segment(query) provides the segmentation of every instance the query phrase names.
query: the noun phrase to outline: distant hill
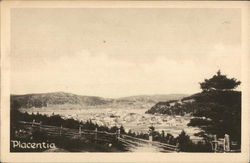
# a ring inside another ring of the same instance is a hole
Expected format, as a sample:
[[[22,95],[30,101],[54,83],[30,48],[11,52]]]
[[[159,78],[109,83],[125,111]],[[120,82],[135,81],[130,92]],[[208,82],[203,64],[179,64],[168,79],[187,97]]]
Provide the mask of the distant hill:
[[[116,100],[120,101],[118,100],[123,101],[130,101],[134,102],[138,101],[141,102],[145,102],[156,103],[161,101],[178,100],[188,96],[187,94],[167,94],[159,95],[161,94],[157,94],[155,95],[141,95],[133,96],[123,97]]]
[[[94,105],[101,105],[113,102],[113,99],[108,99],[100,97],[92,96],[85,96],[77,95],[69,93],[61,92],[57,92],[53,93],[46,93],[36,94],[16,95],[11,95],[11,104],[13,105],[17,105],[17,107],[29,108],[34,107],[45,107],[49,105],[74,104],[91,106]]]
[[[38,108],[42,107],[46,107],[50,105],[58,105],[69,104],[85,106],[103,106],[108,105],[109,107],[112,106],[116,107],[120,105],[137,105],[150,104],[151,106],[160,101],[173,100],[175,100],[180,99],[188,95],[183,94],[179,94],[159,95],[142,95],[126,97],[116,99],[99,97],[95,96],[85,96],[62,92],[56,92],[52,93],[45,93],[35,94],[15,95],[11,95],[11,107],[14,108],[29,108],[34,107]]]

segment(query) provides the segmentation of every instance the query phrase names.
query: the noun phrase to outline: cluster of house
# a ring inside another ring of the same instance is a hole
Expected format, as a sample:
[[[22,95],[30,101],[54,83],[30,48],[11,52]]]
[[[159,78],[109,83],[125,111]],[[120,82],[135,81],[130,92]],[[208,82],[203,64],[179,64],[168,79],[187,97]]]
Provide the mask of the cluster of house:
[[[190,117],[180,116],[172,116],[160,115],[141,114],[137,113],[121,112],[109,111],[111,112],[101,112],[93,114],[92,114],[84,119],[81,120],[85,121],[90,120],[99,125],[112,127],[110,126],[118,126],[122,125],[125,126],[129,126],[131,127],[127,128],[135,131],[138,127],[138,126],[142,128],[147,128],[150,126],[154,126],[157,128],[181,128],[186,127],[190,120]],[[76,118],[80,118],[76,116],[78,115],[70,115],[70,117]]]

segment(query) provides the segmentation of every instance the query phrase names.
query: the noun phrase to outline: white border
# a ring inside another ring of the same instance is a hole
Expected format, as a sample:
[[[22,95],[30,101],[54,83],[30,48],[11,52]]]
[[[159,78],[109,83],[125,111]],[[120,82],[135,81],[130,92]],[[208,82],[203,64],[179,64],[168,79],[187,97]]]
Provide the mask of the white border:
[[[196,1],[166,1],[118,1],[1,1],[1,76],[1,154],[1,162],[224,162],[228,163],[231,162],[235,163],[240,162],[249,162],[249,104],[250,96],[249,92],[250,88],[249,86],[250,80],[249,73],[250,75],[249,67],[250,55],[250,39],[249,34],[250,26],[249,22],[250,18],[250,2],[216,1],[209,2],[205,1],[200,2]],[[10,81],[9,83],[10,75],[9,63],[10,47],[10,8],[240,8],[242,15],[242,54],[241,52],[242,60],[242,105],[242,153],[214,153],[210,154],[206,153],[170,153],[166,154],[162,153],[84,153],[10,153],[9,150],[9,115]]]

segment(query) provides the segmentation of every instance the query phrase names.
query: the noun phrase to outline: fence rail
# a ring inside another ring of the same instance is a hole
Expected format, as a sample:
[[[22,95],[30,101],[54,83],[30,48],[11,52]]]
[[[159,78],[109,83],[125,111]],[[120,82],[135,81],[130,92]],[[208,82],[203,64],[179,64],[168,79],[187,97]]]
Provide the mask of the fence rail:
[[[156,141],[152,141],[143,139],[137,138],[131,136],[125,135],[120,136],[126,139],[124,140],[129,142],[133,141],[132,142],[136,141],[142,143],[151,144],[160,148],[166,149],[174,151],[178,151],[178,146],[171,145],[169,144],[161,143]]]
[[[32,130],[35,128],[39,128],[39,130],[43,131],[52,136],[64,136],[72,138],[72,137],[77,136],[88,137],[91,139],[101,140],[107,142],[107,141],[110,142],[116,139],[116,133],[110,133],[103,131],[91,130],[73,129],[62,127],[54,126],[44,125],[40,123],[30,122],[19,121],[19,123],[25,127],[27,129],[31,131]]]

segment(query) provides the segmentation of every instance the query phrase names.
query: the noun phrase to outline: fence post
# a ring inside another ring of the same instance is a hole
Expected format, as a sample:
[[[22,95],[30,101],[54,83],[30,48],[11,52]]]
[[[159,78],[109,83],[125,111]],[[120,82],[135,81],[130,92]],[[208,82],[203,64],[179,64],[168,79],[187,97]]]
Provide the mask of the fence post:
[[[153,140],[153,133],[152,129],[149,129],[149,141],[152,142]]]
[[[35,119],[33,119],[32,124],[32,128],[35,122]]]
[[[95,130],[95,140],[97,140],[98,129],[96,127]]]
[[[42,122],[40,120],[39,125],[39,130],[41,130],[41,128]]]
[[[62,134],[62,126],[61,124],[60,131],[60,137]]]
[[[162,137],[161,141],[162,143],[165,137],[165,133],[164,130],[162,130],[161,137]]]
[[[81,126],[79,126],[79,134],[81,137]]]
[[[174,149],[178,152],[180,152],[180,145],[178,141],[177,141],[176,145],[176,149]]]
[[[120,137],[120,128],[118,128],[117,131],[117,139],[121,138]]]
[[[212,147],[214,152],[217,152],[218,143],[217,138],[217,136],[215,135],[213,136]]]
[[[228,134],[225,134],[224,139],[224,151],[229,152],[230,150],[230,139]]]

